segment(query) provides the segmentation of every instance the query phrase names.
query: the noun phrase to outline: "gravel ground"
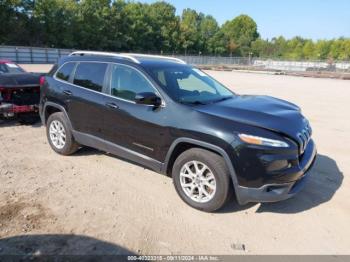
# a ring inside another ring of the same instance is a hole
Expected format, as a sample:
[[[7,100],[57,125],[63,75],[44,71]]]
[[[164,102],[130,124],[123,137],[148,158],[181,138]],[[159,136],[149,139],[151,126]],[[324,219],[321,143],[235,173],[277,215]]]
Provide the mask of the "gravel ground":
[[[50,149],[45,137],[45,129],[38,124],[33,126],[21,126],[12,121],[0,123],[0,254],[17,253],[79,254],[124,253],[161,254],[350,254],[350,181],[346,175],[350,175],[349,158],[350,132],[350,81],[227,72],[208,72],[237,92],[243,94],[266,94],[289,100],[301,106],[312,124],[319,154],[309,182],[301,193],[294,198],[283,202],[271,204],[252,204],[241,207],[231,202],[220,213],[211,214],[200,212],[185,205],[176,194],[171,179],[101,152],[91,149],[84,149],[71,157],[64,157],[56,154]]]

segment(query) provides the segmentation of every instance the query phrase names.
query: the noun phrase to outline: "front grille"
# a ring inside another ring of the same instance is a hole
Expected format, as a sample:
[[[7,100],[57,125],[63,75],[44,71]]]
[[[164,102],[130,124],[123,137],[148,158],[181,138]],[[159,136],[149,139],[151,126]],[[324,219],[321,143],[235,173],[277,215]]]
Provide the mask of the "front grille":
[[[304,152],[311,138],[312,132],[310,125],[307,123],[304,128],[304,129],[300,131],[297,135],[298,138],[299,150],[301,156]]]

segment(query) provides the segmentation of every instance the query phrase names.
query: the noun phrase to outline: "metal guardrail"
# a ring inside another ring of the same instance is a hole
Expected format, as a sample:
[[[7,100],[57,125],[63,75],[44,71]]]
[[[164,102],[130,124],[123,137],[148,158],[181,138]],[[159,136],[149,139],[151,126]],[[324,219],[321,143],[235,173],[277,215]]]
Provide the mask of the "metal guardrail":
[[[300,72],[311,71],[344,72],[350,72],[350,62],[338,62],[330,63],[323,61],[287,61],[246,57],[226,57],[214,56],[192,55],[170,55],[185,61],[189,64],[197,65],[236,66],[255,69],[285,71],[296,71]],[[40,48],[36,47],[6,46],[0,46],[0,59],[8,59],[17,63],[28,64],[51,64],[56,63],[59,58],[78,50],[70,49]]]
[[[61,56],[65,56],[75,50],[63,49],[46,48],[28,47],[6,46],[0,46],[0,59],[7,59],[17,63],[28,64],[51,64],[56,63]]]
[[[237,57],[226,57],[204,56],[175,56],[185,61],[190,64],[199,65],[214,65],[237,66],[248,68],[266,70],[283,71],[304,72],[317,71],[340,72],[350,72],[350,62],[335,62],[331,63],[324,61],[289,61],[283,60],[263,59],[259,58]]]

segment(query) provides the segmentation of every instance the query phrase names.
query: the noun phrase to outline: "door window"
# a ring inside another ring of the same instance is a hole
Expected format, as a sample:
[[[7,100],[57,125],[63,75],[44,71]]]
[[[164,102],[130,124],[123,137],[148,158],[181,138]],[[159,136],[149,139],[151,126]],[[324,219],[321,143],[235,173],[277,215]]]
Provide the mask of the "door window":
[[[149,81],[138,71],[128,66],[118,65],[112,65],[111,86],[111,95],[120,98],[131,101],[135,101],[135,98],[138,93],[149,92],[155,93],[155,90]]]
[[[56,74],[56,77],[59,79],[66,81],[68,81],[73,70],[75,66],[75,63],[67,63],[63,65]]]
[[[107,66],[107,63],[82,62],[77,66],[77,68],[75,74],[74,81],[73,83],[82,87],[99,92],[101,92],[103,87],[103,84]]]

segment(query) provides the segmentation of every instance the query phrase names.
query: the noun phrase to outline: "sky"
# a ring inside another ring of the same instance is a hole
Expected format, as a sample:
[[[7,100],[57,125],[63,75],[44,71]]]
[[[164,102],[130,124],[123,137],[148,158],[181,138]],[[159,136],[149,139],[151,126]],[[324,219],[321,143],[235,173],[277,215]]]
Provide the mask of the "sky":
[[[197,11],[214,16],[220,24],[241,14],[246,14],[252,17],[256,22],[258,26],[258,30],[262,38],[267,39],[282,35],[287,38],[291,38],[295,36],[299,36],[316,40],[321,39],[331,39],[343,36],[350,37],[350,0],[167,0],[166,2],[170,3],[175,6],[177,10],[177,14],[181,14],[183,9],[187,8],[191,8]],[[142,0],[140,2],[152,3],[157,0]]]

